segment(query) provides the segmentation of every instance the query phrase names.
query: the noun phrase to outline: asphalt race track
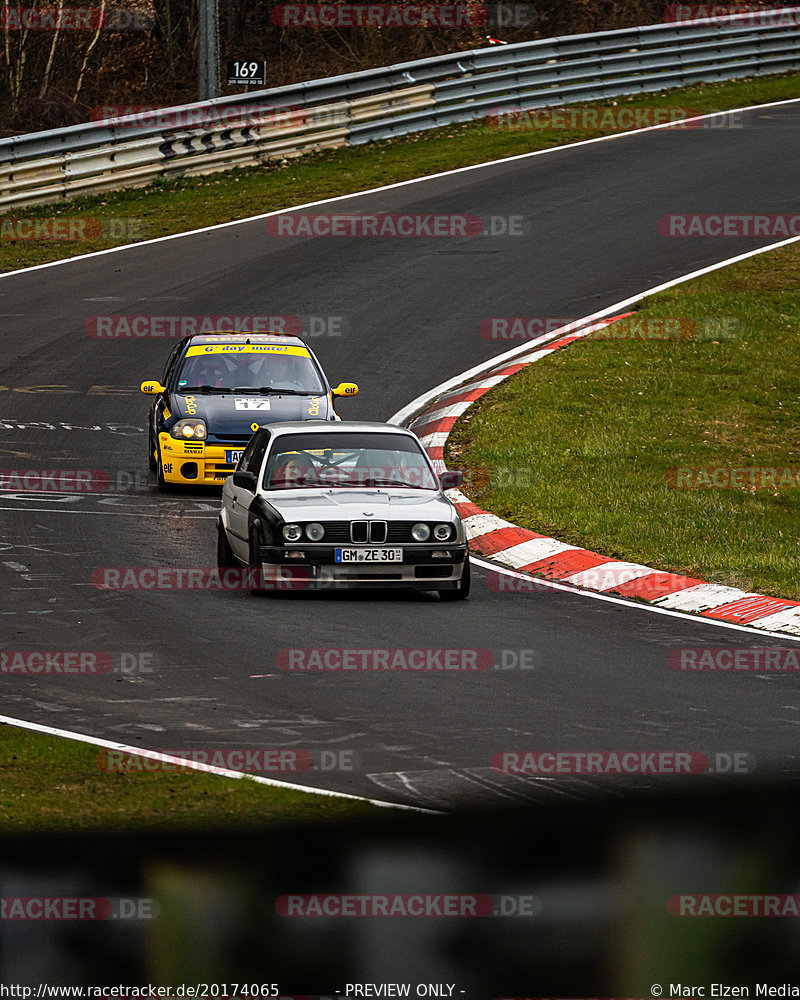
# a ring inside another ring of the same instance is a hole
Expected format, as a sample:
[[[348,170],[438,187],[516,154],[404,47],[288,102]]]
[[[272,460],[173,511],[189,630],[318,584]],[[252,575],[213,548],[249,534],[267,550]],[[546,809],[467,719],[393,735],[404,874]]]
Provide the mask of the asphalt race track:
[[[481,338],[480,321],[493,316],[581,317],[668,279],[767,243],[775,238],[667,238],[657,231],[660,216],[678,213],[793,213],[798,211],[798,103],[741,114],[742,127],[657,131],[549,152],[345,199],[307,212],[465,214],[522,218],[522,235],[451,238],[299,238],[270,236],[262,219],[1,278],[0,468],[104,469],[113,487],[93,495],[1,495],[0,564],[3,648],[10,650],[104,650],[151,669],[97,676],[4,676],[1,714],[151,749],[284,747],[352,752],[352,768],[272,776],[392,801],[437,809],[593,795],[599,787],[640,788],[676,779],[650,777],[526,779],[494,773],[490,757],[503,749],[746,752],[760,775],[799,773],[800,680],[793,676],[685,675],[669,668],[669,651],[684,646],[788,646],[793,643],[554,590],[522,595],[493,592],[476,566],[469,603],[442,604],[435,595],[359,594],[283,595],[259,600],[243,592],[116,592],[96,589],[91,574],[99,567],[214,566],[215,495],[158,495],[146,465],[145,417],[150,402],[137,391],[141,380],[160,376],[170,344],[162,338],[100,339],[86,335],[85,323],[93,315],[291,315],[341,318],[341,335],[308,337],[332,381],[354,380],[361,395],[338,406],[344,418],[385,419],[426,389],[515,345]],[[367,672],[291,673],[278,669],[278,652],[296,648],[489,648],[499,659],[529,649],[534,668],[465,672]]]

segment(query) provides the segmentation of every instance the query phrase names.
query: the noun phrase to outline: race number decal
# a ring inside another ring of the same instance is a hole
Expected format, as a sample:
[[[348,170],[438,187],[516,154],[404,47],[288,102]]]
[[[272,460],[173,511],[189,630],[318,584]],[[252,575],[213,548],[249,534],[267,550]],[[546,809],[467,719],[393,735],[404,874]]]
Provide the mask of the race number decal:
[[[269,399],[252,397],[235,397],[234,401],[236,410],[270,410],[270,403]]]

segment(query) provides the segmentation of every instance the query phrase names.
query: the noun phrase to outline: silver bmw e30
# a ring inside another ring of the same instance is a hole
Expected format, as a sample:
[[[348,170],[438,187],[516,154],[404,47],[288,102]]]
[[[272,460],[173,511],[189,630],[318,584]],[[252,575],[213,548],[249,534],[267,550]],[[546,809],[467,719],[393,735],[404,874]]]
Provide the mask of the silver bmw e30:
[[[469,559],[465,530],[456,509],[444,492],[461,484],[461,472],[436,473],[414,433],[387,423],[318,421],[278,422],[260,427],[251,438],[235,470],[223,486],[218,526],[218,563],[221,568],[247,566],[256,576],[250,588],[256,591],[313,588],[387,587],[437,591],[444,600],[466,599],[470,586]]]

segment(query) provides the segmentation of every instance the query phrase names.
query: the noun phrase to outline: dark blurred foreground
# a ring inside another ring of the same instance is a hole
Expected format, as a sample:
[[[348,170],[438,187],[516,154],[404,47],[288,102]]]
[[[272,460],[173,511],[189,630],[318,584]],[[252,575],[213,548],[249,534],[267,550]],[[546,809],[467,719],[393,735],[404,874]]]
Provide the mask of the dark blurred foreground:
[[[800,819],[797,791],[770,789],[633,801],[608,801],[525,811],[437,816],[387,810],[385,821],[362,826],[334,825],[276,830],[141,836],[63,837],[0,840],[0,891],[7,919],[0,921],[1,984],[74,985],[276,984],[281,995],[345,995],[348,983],[410,983],[410,996],[431,994],[428,984],[455,984],[452,997],[596,997],[649,996],[654,983],[669,997],[671,983],[708,984],[754,985],[789,983],[800,967],[800,917],[718,915],[737,907],[742,913],[792,912],[792,894],[800,893]],[[461,906],[461,916],[313,916],[320,908],[361,910],[414,908],[416,896],[425,896],[428,908]],[[8,919],[23,912],[37,913],[36,900],[54,900],[91,899],[84,909],[100,919]],[[687,916],[706,908],[717,915]]]

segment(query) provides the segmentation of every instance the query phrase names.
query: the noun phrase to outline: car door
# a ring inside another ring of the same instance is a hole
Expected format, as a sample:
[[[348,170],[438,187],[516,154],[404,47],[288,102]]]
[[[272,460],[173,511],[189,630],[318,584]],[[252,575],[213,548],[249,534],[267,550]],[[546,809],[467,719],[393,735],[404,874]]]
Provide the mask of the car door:
[[[226,482],[224,488],[224,500],[227,512],[227,524],[230,544],[236,556],[245,562],[249,556],[249,509],[255,494],[255,489],[250,490],[234,484],[232,475]],[[270,437],[268,430],[262,429],[255,433],[248,443],[237,466],[237,471],[248,471],[258,477]]]

